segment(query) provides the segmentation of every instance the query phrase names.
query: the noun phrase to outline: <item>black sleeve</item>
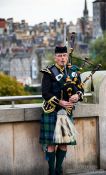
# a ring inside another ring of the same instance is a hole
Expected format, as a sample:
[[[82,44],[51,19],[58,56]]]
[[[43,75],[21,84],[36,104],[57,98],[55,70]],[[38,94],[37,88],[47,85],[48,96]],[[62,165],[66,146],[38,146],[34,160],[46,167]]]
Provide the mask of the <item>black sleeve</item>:
[[[52,80],[49,74],[48,73],[44,73],[43,75],[42,82],[42,97],[47,101],[53,97],[53,94],[51,92]]]
[[[45,100],[50,104],[53,105],[59,104],[59,100],[55,95],[54,97],[54,93],[53,95],[51,91],[52,87],[52,83],[53,79],[52,79],[50,74],[46,73],[44,73],[42,80],[42,96],[44,99]]]

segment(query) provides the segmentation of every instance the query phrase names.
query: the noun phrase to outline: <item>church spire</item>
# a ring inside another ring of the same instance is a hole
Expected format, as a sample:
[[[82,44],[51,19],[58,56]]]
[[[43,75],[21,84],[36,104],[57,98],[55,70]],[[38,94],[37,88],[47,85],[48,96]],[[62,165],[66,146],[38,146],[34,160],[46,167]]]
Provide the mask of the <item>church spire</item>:
[[[83,12],[83,17],[86,19],[88,19],[88,12],[87,5],[87,1],[85,0],[85,6]]]

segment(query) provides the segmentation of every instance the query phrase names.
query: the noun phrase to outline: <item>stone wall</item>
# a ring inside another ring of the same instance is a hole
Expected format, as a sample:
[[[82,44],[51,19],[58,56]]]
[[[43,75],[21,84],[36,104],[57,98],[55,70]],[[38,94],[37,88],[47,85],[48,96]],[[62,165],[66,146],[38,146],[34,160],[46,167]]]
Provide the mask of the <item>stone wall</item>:
[[[45,156],[39,143],[40,118],[42,111],[41,104],[33,104],[31,105],[15,105],[14,108],[2,106],[2,109],[0,106],[0,166],[0,174],[7,175],[47,175],[47,163],[45,159]],[[80,171],[83,169],[95,169],[99,168],[106,169],[106,99],[106,76],[104,73],[101,77],[100,85],[95,87],[95,88],[99,87],[93,92],[93,96],[97,91],[96,98],[98,95],[98,101],[92,104],[80,102],[76,105],[76,108],[74,112],[75,121],[75,125],[79,134],[78,137],[78,143],[76,147],[68,147],[68,153],[65,160],[64,165],[64,169],[65,173],[72,171],[76,171],[76,170]],[[100,79],[100,75],[98,73],[99,77]]]

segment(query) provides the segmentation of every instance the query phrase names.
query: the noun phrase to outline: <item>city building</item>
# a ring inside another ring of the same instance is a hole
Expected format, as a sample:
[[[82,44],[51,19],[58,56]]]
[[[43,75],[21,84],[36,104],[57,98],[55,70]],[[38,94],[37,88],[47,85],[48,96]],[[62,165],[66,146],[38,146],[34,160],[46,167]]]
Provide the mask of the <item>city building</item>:
[[[79,19],[78,24],[80,24],[81,29],[80,32],[81,32],[79,36],[80,39],[85,43],[89,43],[89,42],[92,38],[92,20],[89,16],[89,12],[87,6],[87,0],[85,0],[84,8],[83,13],[83,17],[82,17]]]
[[[106,0],[95,0],[93,3],[93,39],[99,38],[98,37],[103,35],[103,33],[106,29]]]
[[[54,47],[57,45],[65,45],[67,39],[70,44],[71,33],[74,32],[78,35],[77,36],[76,42],[79,48],[78,49],[80,53],[84,52],[87,53],[89,40],[91,39],[92,33],[92,19],[89,18],[89,13],[87,7],[87,0],[85,0],[84,8],[83,13],[83,17],[82,17],[78,19],[76,24],[73,24],[73,22],[68,23],[67,25],[61,17],[58,21],[55,19],[48,24],[46,22],[42,22],[33,26],[29,26],[26,22],[25,20],[21,20],[21,22],[14,22],[13,18],[8,18],[7,20],[3,19],[1,20],[0,18],[0,29],[2,29],[2,33],[0,36],[0,71],[2,71],[14,77],[19,81],[20,81],[24,84],[32,84],[39,83],[41,77],[39,71],[42,67],[47,65],[49,60],[46,55],[47,52],[53,54],[54,52]]]
[[[6,32],[7,28],[7,23],[5,19],[1,18],[0,19],[0,35],[4,34]]]

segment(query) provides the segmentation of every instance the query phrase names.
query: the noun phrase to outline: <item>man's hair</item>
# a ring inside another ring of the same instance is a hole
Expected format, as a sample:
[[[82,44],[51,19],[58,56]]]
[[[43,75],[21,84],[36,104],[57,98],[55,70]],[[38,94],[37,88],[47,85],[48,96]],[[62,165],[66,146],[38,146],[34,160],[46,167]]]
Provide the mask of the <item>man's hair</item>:
[[[55,54],[62,53],[67,53],[67,47],[65,45],[64,47],[60,46],[56,46],[55,49]]]

